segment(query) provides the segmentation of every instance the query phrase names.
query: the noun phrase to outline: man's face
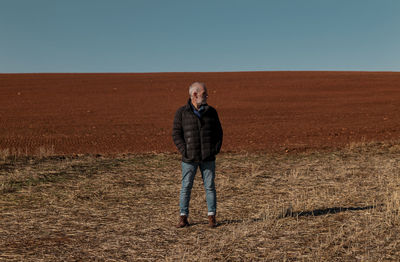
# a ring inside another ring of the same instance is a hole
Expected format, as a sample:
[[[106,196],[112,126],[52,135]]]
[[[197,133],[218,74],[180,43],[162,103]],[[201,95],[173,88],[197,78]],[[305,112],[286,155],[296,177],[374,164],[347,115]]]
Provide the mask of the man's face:
[[[207,103],[208,93],[207,94],[207,89],[201,86],[199,89],[199,91],[194,93],[196,98],[196,104],[199,105],[203,105]]]

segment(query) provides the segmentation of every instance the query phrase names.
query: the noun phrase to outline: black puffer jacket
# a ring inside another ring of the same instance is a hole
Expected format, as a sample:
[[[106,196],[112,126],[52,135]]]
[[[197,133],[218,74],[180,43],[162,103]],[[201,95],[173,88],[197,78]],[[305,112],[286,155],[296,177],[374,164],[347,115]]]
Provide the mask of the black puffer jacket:
[[[194,113],[190,104],[191,102],[189,98],[188,104],[178,109],[174,118],[172,135],[174,143],[182,155],[182,161],[187,163],[194,162],[212,161],[215,160],[215,155],[218,154],[221,148],[222,144],[223,133],[217,112],[213,107],[206,105],[201,118],[197,117]]]

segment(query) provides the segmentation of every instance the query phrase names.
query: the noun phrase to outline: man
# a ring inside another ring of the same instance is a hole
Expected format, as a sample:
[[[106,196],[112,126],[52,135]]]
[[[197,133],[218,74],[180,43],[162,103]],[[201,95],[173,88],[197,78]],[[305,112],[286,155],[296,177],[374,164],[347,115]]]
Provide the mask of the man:
[[[215,109],[207,104],[208,93],[204,83],[194,82],[189,88],[189,93],[190,97],[186,105],[178,109],[174,118],[172,135],[174,143],[182,155],[182,185],[180,193],[180,219],[177,227],[184,227],[188,226],[189,206],[190,197],[194,179],[197,169],[200,168],[207,199],[209,227],[216,227],[216,192],[214,180],[215,178],[215,157],[220,151],[222,143],[223,133],[217,112]]]

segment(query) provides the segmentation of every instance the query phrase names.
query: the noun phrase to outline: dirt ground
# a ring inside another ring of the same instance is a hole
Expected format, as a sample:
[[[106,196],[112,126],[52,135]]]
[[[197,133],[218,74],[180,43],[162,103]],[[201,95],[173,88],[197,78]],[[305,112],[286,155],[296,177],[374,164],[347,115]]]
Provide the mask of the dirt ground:
[[[189,84],[195,81],[202,81],[207,84],[209,95],[208,103],[217,109],[224,129],[224,141],[222,150],[226,152],[255,151],[285,152],[337,148],[356,142],[400,140],[400,73],[390,72],[224,72],[217,73],[79,74],[0,74],[0,149],[8,149],[31,153],[41,147],[52,149],[58,154],[94,153],[99,154],[161,152],[176,152],[171,136],[172,121],[176,110],[187,102]]]

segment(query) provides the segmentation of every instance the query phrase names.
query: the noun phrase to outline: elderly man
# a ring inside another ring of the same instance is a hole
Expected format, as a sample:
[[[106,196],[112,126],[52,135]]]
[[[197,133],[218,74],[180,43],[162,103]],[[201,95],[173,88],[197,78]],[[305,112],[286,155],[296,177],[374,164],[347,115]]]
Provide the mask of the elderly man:
[[[187,104],[177,110],[174,118],[172,135],[174,143],[182,155],[182,184],[180,194],[180,219],[177,227],[184,227],[188,226],[189,204],[194,178],[198,168],[200,169],[206,194],[206,198],[208,210],[208,219],[210,227],[216,227],[216,192],[214,180],[215,178],[215,157],[220,151],[222,143],[223,133],[217,112],[215,109],[207,104],[208,93],[204,83],[194,82],[189,88],[189,93],[190,97]]]

